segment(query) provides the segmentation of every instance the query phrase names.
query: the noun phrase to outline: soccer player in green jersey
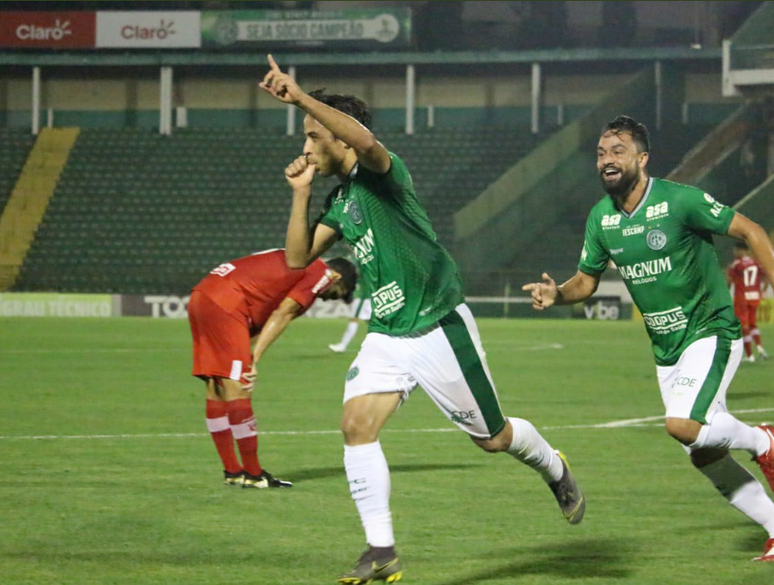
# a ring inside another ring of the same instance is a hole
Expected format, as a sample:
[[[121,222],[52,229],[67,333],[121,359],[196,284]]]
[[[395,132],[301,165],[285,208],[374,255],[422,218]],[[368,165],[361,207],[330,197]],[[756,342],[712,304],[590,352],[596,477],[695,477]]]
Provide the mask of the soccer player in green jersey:
[[[541,283],[526,284],[522,289],[531,292],[533,307],[541,311],[553,305],[576,303],[592,296],[608,263],[613,260],[643,318],[652,343],[662,398],[666,411],[666,431],[684,446],[694,466],[708,478],[731,504],[766,529],[769,535],[763,554],[755,560],[774,561],[774,506],[761,484],[729,455],[729,450],[747,450],[754,458],[774,491],[774,428],[766,424],[753,428],[735,419],[726,408],[726,392],[742,357],[741,331],[712,241],[712,234],[726,235],[745,241],[754,252],[769,279],[774,275],[774,249],[763,227],[718,202],[702,190],[647,176],[649,141],[646,127],[626,116],[620,116],[604,127],[597,149],[597,169],[607,195],[592,208],[587,220],[585,241],[577,274],[560,286],[545,273]]]
[[[551,488],[566,519],[573,525],[581,521],[586,503],[562,455],[554,450],[527,420],[503,416],[473,316],[464,303],[457,267],[449,254],[438,242],[403,161],[379,143],[369,129],[370,111],[363,101],[352,96],[328,95],[321,91],[306,94],[269,56],[270,71],[259,86],[281,102],[295,105],[305,112],[303,153],[284,170],[293,194],[286,240],[286,259],[291,268],[305,268],[342,237],[351,245],[372,300],[372,314],[367,335],[346,376],[342,425],[345,443],[344,462],[350,489],[364,528],[368,547],[353,569],[339,578],[339,583],[358,584],[379,580],[394,582],[400,578],[402,570],[395,547],[389,499],[390,481],[388,466],[379,441],[379,433],[386,421],[419,384],[451,422],[467,433],[479,447],[489,452],[505,452],[536,470]],[[321,217],[309,228],[309,207],[314,173],[338,177],[342,183],[328,196]]]

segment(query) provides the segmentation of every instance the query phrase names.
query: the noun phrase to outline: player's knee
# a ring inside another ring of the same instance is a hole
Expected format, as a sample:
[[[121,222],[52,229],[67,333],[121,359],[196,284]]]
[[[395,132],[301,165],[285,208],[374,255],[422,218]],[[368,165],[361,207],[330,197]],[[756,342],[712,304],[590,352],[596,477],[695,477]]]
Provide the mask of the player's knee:
[[[340,427],[345,439],[345,444],[350,445],[366,444],[376,441],[378,437],[377,433],[373,432],[371,428],[358,413],[345,412]]]
[[[688,419],[670,418],[666,419],[665,429],[669,435],[684,445],[692,445],[697,439],[702,425],[696,421]]]
[[[483,439],[475,437],[471,437],[474,443],[486,452],[493,453],[501,452],[507,450],[509,444],[504,439],[501,432],[500,434],[488,439]]]

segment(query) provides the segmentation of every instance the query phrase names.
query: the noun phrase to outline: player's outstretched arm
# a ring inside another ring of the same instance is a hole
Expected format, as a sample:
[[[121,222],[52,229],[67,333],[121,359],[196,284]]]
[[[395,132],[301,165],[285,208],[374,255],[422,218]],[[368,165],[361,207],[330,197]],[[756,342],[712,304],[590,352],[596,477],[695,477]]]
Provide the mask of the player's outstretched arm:
[[[298,316],[301,306],[298,302],[290,298],[285,298],[278,307],[270,316],[262,328],[256,339],[252,354],[252,364],[250,372],[244,375],[248,384],[243,384],[243,388],[248,391],[252,391],[257,377],[257,364],[266,350],[282,333],[294,318]]]
[[[766,277],[769,282],[774,282],[774,249],[767,233],[759,224],[751,220],[745,216],[737,212],[731,222],[727,234],[732,237],[745,241],[762,268]]]
[[[350,116],[316,100],[305,93],[291,77],[282,71],[272,56],[268,55],[270,70],[258,86],[280,102],[296,105],[319,122],[339,139],[351,147],[357,154],[359,163],[377,173],[386,173],[390,168],[391,163],[388,151],[375,137],[372,132]]]
[[[542,282],[525,284],[521,289],[531,293],[533,309],[544,310],[554,305],[566,305],[581,301],[591,296],[598,287],[600,276],[594,276],[578,271],[573,277],[560,286],[546,273],[542,274]]]

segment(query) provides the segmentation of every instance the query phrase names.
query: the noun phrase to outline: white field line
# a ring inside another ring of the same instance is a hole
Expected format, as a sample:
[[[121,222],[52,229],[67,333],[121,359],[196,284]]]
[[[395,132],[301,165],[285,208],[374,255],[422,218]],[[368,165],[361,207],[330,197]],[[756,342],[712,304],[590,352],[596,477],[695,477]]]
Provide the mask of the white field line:
[[[145,434],[78,435],[36,435],[24,436],[0,435],[0,440],[10,441],[19,440],[84,440],[166,438],[179,438],[206,437],[208,433],[149,433]],[[656,427],[661,425],[655,423],[664,419],[663,415],[640,418],[620,420],[603,423],[580,425],[542,426],[539,430],[605,429],[622,428]],[[261,431],[258,435],[266,436],[270,435],[283,436],[332,435],[340,435],[340,430],[310,430],[308,431]],[[386,429],[381,432],[394,434],[459,432],[457,428],[452,427],[443,428],[411,429],[396,430]],[[733,414],[751,414],[767,412],[774,412],[774,408],[765,408],[761,409],[751,409],[737,410]]]
[[[130,353],[187,352],[191,351],[189,347],[183,346],[179,347],[165,347],[155,348],[151,347],[139,348],[94,348],[86,349],[64,348],[28,348],[0,349],[0,358],[4,355],[29,354],[97,354]],[[539,351],[557,349],[564,349],[563,344],[550,342],[536,345],[529,345],[518,340],[511,341],[500,341],[484,342],[485,346],[493,345],[500,346],[506,345],[511,347],[517,351]]]

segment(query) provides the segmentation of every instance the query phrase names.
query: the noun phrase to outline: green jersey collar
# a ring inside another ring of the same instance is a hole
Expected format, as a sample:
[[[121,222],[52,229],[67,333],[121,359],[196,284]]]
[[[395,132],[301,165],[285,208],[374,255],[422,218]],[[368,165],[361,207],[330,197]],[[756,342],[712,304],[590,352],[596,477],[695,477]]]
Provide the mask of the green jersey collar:
[[[648,183],[646,189],[637,206],[633,209],[631,213],[628,213],[622,209],[620,209],[621,213],[628,219],[633,217],[637,214],[640,209],[644,207],[645,203],[648,198],[653,185],[653,178],[649,176]]]

